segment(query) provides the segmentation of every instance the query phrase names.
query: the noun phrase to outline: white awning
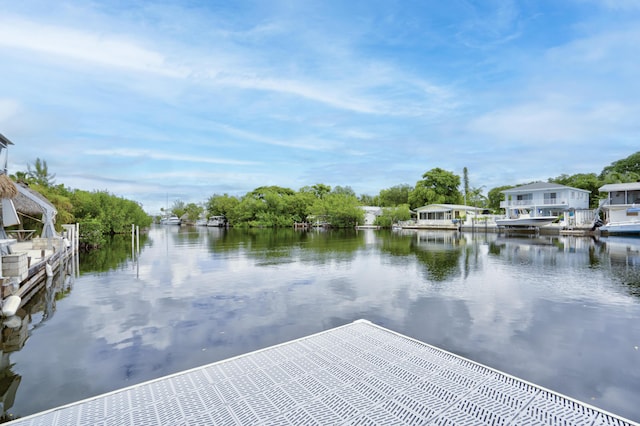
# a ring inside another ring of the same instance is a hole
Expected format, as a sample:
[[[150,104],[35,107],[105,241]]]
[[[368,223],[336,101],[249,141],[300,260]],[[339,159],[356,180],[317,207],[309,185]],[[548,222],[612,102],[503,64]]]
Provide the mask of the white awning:
[[[606,192],[627,191],[640,190],[640,182],[631,182],[627,183],[606,184],[599,188],[599,192]]]

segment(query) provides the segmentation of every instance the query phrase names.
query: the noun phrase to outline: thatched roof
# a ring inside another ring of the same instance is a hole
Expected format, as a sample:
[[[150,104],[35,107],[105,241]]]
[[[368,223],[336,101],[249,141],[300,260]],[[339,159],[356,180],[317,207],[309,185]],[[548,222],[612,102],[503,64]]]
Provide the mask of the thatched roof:
[[[17,212],[33,216],[35,215],[39,216],[43,214],[44,210],[42,206],[19,192],[16,197],[12,199]],[[44,204],[48,206],[52,211],[56,211],[55,207],[43,196],[37,192],[30,189],[25,183],[17,183],[22,189],[27,191],[40,200]]]
[[[0,145],[6,147],[9,145],[13,145],[13,143],[1,133],[0,134]]]
[[[15,184],[6,174],[2,173],[0,176],[0,198],[6,198],[11,199],[18,195],[18,190]]]

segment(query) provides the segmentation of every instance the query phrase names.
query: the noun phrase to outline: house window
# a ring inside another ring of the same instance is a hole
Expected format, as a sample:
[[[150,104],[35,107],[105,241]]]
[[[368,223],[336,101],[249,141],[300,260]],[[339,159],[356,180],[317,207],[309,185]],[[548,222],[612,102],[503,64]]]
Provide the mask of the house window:
[[[612,203],[610,204],[625,204],[626,202],[625,197],[626,199],[626,195],[624,191],[616,191],[610,193],[611,198],[610,202]]]
[[[630,191],[628,191],[628,197],[627,204],[629,204],[640,203],[640,191],[634,190]]]
[[[515,204],[518,205],[527,205],[532,203],[533,198],[533,194],[529,193],[530,194],[520,194],[516,196],[516,200]]]
[[[554,193],[545,193],[544,196],[544,204],[556,204],[557,199],[557,195],[554,191]]]

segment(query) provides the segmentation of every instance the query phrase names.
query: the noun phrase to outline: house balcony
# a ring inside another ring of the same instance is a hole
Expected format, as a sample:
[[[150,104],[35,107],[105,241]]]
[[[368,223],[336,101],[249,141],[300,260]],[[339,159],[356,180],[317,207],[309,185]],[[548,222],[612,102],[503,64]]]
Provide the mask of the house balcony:
[[[506,200],[500,202],[500,208],[515,208],[520,207],[524,208],[539,207],[537,208],[553,207],[561,205],[567,205],[569,200],[563,199],[545,199],[543,200]]]

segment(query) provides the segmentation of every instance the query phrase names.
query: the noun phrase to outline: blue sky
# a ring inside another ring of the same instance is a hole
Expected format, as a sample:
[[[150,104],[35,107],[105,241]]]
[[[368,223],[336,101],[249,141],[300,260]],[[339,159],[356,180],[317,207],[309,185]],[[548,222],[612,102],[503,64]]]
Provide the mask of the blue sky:
[[[177,200],[199,203],[214,194],[242,195],[261,185],[277,185],[296,189],[317,183],[352,187],[357,194],[377,195],[380,190],[399,184],[414,185],[424,172],[438,166],[462,176],[463,167],[468,167],[471,187],[490,188],[577,173],[600,172],[605,165],[640,151],[640,0],[462,1],[323,0],[215,1],[178,0],[136,1],[0,0],[0,132],[16,144],[9,150],[9,173],[25,170],[38,157],[46,160],[58,183],[79,189],[104,190],[140,202],[150,214]]]

